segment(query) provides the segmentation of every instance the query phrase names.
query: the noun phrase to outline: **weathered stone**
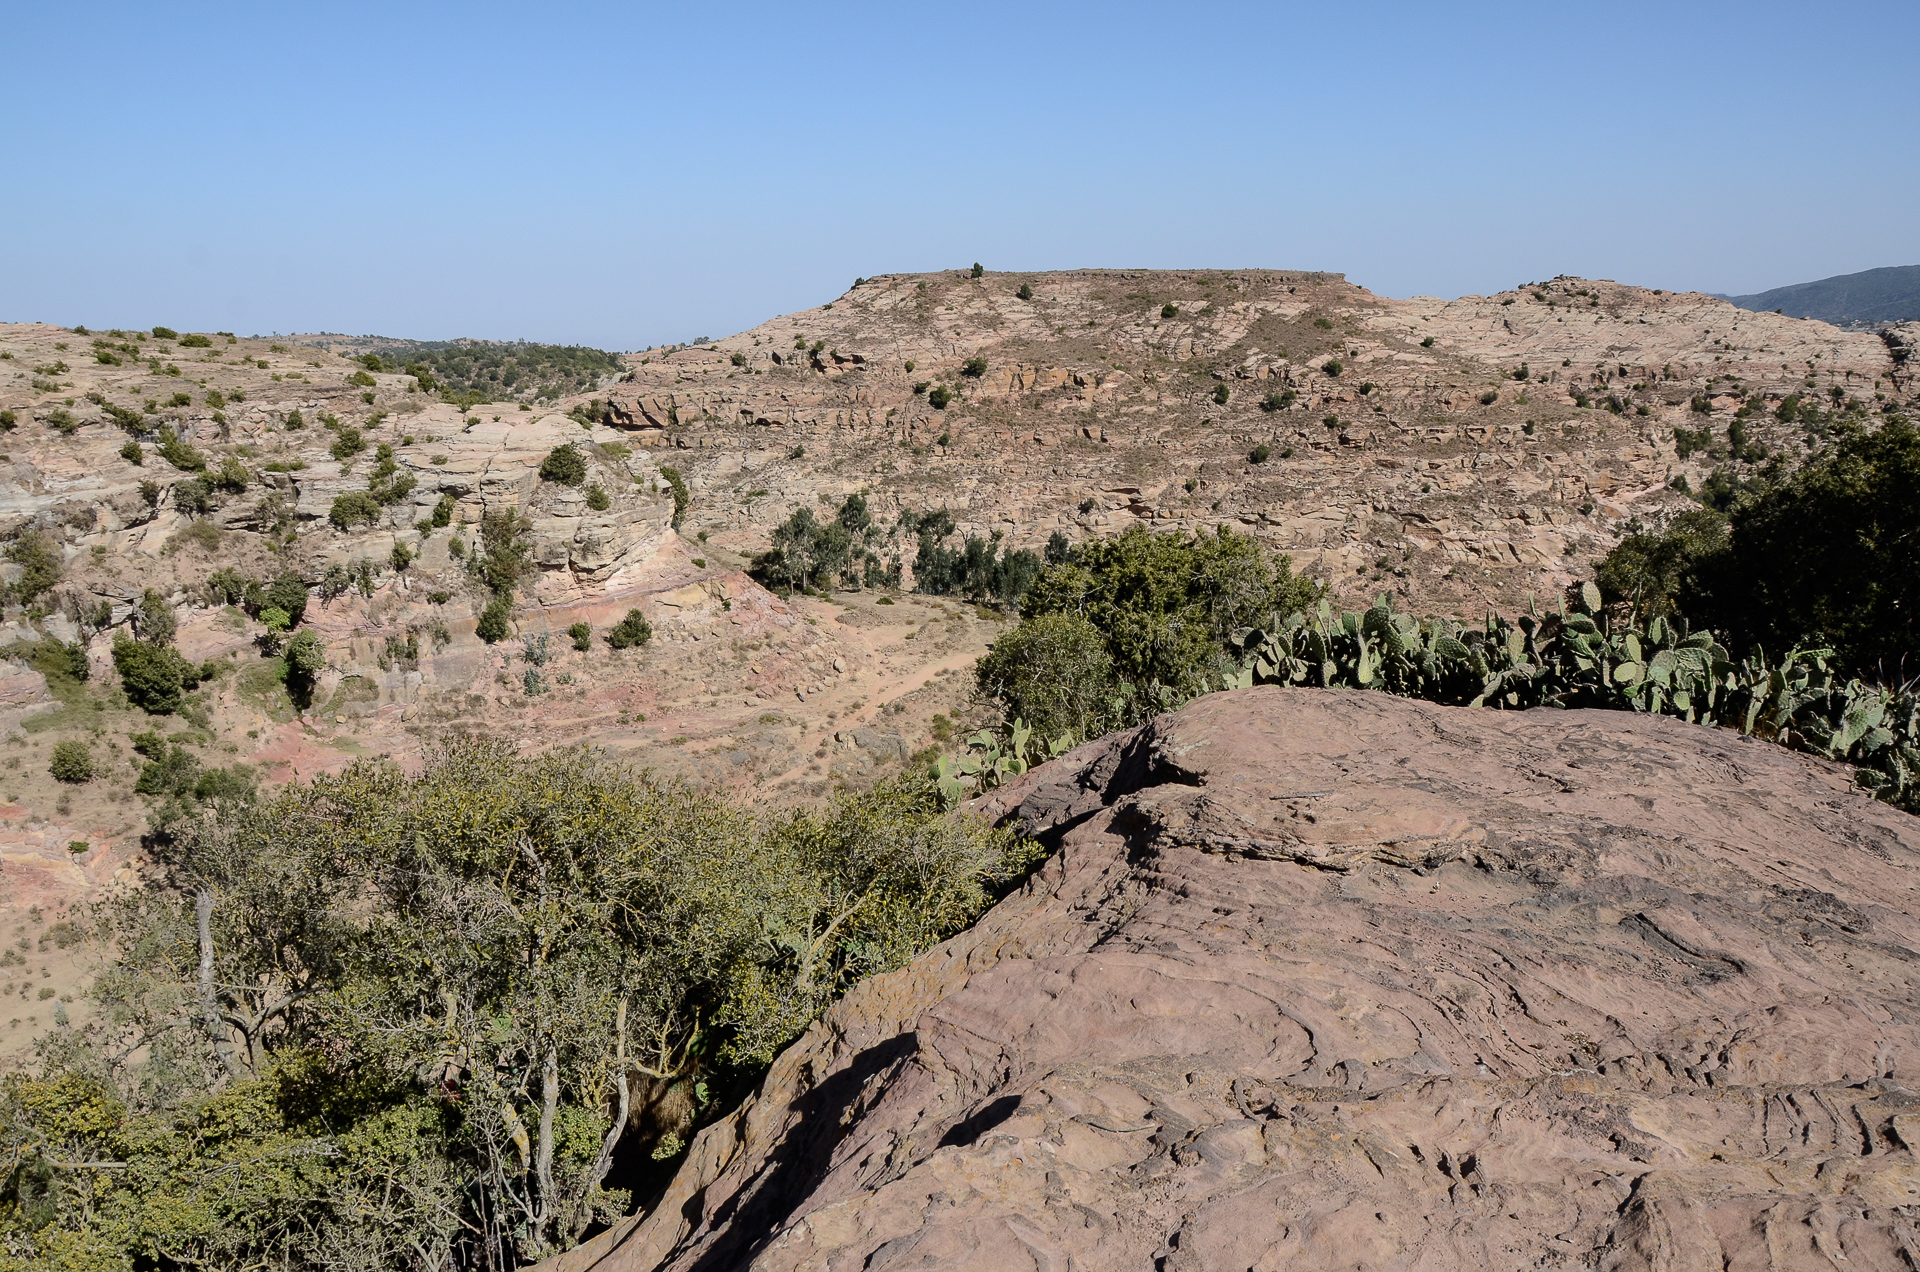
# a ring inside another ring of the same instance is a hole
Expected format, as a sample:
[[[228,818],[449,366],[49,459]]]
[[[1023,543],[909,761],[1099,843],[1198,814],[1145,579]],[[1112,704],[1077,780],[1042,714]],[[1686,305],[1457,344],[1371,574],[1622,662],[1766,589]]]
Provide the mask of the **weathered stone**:
[[[560,1270],[1071,1267],[1080,1269],[1593,1268],[1901,1267],[1920,1190],[1920,988],[1920,822],[1850,789],[1841,769],[1724,731],[1625,713],[1449,709],[1368,693],[1259,689],[1210,696],[1141,730],[1088,745],[1019,779],[978,805],[1056,846],[1040,874],[966,933],[854,991],[777,1061],[751,1104],[701,1134],[659,1205],[548,1266]]]

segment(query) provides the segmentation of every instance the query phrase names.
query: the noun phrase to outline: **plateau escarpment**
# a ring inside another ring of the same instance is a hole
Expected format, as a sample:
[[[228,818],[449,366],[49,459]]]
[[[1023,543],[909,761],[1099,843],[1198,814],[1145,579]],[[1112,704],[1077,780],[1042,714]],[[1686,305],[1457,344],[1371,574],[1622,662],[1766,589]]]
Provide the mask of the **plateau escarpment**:
[[[1026,889],[905,970],[861,984],[775,1063],[754,1103],[702,1133],[660,1204],[550,1265],[557,1272],[871,1267],[1177,1269],[1587,1267],[1612,1269],[1902,1267],[1916,1248],[1910,1208],[1920,1203],[1920,1002],[1912,969],[1920,946],[1920,822],[1849,789],[1844,771],[1732,733],[1619,712],[1483,712],[1338,691],[1257,689],[1224,693],[1040,767],[980,804],[1058,847]]]
[[[1713,467],[1805,453],[1807,431],[1775,417],[1789,397],[1882,408],[1913,393],[1898,341],[1740,309],[1710,297],[1563,278],[1488,297],[1385,299],[1332,274],[1273,271],[1105,271],[898,275],[865,279],[836,301],[716,342],[641,355],[630,378],[608,392],[609,419],[653,448],[670,446],[698,496],[687,524],[742,552],[758,551],[791,508],[865,489],[877,509],[949,507],[966,530],[1037,548],[1056,530],[1073,537],[1110,534],[1131,523],[1190,528],[1225,524],[1254,534],[1350,600],[1394,589],[1413,607],[1476,615],[1489,603],[1510,609],[1582,575],[1632,517],[1654,520],[1688,503],[1669,483],[1698,488]],[[1729,447],[1726,431],[1737,415],[1742,439]]]

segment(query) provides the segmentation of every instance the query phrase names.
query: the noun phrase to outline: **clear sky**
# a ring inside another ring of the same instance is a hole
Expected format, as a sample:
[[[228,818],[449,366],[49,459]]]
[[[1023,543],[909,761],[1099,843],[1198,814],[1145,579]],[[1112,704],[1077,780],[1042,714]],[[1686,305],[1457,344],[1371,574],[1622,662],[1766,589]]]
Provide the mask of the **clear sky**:
[[[0,319],[125,326],[551,340],[622,349],[730,332],[835,297],[858,275],[985,264],[994,271],[1108,266],[1328,268],[1385,295],[1482,293],[1561,273],[1738,294],[1870,267],[1920,263],[1920,3],[1532,4],[878,4],[52,4],[10,0],[0,10],[0,87],[7,159],[0,169]]]

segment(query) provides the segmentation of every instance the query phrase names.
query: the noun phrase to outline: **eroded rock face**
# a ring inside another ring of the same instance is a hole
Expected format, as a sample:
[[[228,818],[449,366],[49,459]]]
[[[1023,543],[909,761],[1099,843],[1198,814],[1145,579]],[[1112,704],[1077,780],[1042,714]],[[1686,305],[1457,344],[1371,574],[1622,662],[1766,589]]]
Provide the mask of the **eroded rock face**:
[[[1920,822],[1850,790],[1842,770],[1719,730],[1620,713],[1449,709],[1362,693],[1263,688],[1209,696],[1141,731],[1085,746],[997,793],[982,811],[1019,820],[1060,848],[1025,890],[905,971],[864,984],[777,1062],[756,1103],[704,1133],[660,1206],[561,1261],[577,1269],[1175,1269],[1585,1267],[1610,1268],[1908,1267],[1920,1252],[1907,1216],[1920,1201],[1920,1021],[1915,988]]]

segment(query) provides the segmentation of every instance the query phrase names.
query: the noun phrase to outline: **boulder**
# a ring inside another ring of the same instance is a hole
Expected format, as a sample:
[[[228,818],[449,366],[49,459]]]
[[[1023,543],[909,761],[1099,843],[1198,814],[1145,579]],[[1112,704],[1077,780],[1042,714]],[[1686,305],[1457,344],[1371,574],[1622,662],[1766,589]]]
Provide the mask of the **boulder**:
[[[1906,1267],[1920,1250],[1908,1217],[1920,1202],[1920,822],[1852,789],[1846,770],[1722,730],[1623,713],[1446,708],[1369,693],[1261,688],[1221,694],[1043,765],[977,805],[988,816],[1016,821],[1055,850],[1024,889],[902,971],[862,983],[778,1059],[749,1105],[701,1133],[659,1204],[554,1263],[555,1269],[1142,1269]]]

